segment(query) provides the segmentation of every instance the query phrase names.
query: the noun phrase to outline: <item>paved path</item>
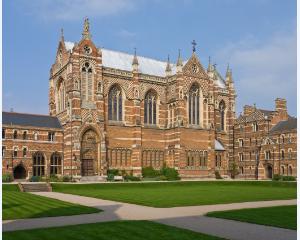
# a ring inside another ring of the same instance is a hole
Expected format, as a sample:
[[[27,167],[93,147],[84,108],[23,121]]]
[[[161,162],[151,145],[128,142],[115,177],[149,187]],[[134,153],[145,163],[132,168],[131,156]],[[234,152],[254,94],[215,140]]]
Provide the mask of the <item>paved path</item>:
[[[279,240],[292,240],[296,239],[296,231],[241,222],[229,220],[213,218],[202,216],[208,212],[247,208],[251,208],[286,205],[293,205],[297,204],[296,200],[283,200],[237,203],[197,206],[165,208],[156,208],[131,204],[112,201],[55,192],[43,192],[34,194],[57,199],[77,204],[93,207],[104,210],[104,212],[92,214],[88,214],[73,216],[50,217],[33,219],[11,220],[3,221],[3,231],[11,231],[16,230],[60,226],[88,223],[112,221],[119,220],[150,220],[195,231],[230,239],[249,240],[262,240],[266,239]]]

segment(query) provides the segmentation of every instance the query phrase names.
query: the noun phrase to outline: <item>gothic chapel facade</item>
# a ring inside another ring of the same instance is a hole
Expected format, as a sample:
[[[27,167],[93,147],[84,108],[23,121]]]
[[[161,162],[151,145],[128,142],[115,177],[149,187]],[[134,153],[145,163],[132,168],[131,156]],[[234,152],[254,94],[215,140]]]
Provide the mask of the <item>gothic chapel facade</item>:
[[[235,100],[236,96],[231,71],[227,69],[225,81],[210,62],[206,71],[196,54],[194,45],[191,57],[185,61],[181,60],[180,52],[176,63],[166,62],[120,52],[96,47],[91,38],[88,19],[85,19],[82,38],[78,44],[65,41],[62,34],[57,51],[56,59],[50,70],[49,91],[49,105],[50,115],[58,118],[63,128],[64,135],[63,158],[63,174],[78,176],[105,175],[107,169],[120,169],[137,175],[141,174],[142,167],[151,166],[157,169],[165,165],[176,168],[182,177],[214,177],[214,173],[217,169],[223,175],[227,174],[229,159],[233,159],[233,128],[235,116]]]

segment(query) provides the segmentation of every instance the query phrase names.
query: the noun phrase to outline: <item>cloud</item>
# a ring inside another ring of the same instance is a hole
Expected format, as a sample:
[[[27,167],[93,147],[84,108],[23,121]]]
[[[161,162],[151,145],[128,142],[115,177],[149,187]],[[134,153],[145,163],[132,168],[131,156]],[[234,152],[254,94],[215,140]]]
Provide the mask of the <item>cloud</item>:
[[[275,97],[282,97],[287,99],[292,112],[296,112],[296,99],[297,95],[296,91],[297,77],[297,44],[296,30],[291,33],[276,33],[263,42],[253,36],[249,36],[242,40],[236,43],[231,43],[218,51],[215,57],[219,62],[229,62],[233,69],[233,74],[237,91],[238,97],[237,101],[240,106],[239,112],[242,105],[257,103],[258,106],[273,108]]]
[[[35,0],[27,1],[23,0],[22,8],[26,8],[27,13],[35,15],[45,20],[75,20],[84,18],[85,16],[94,17],[102,17],[111,15],[115,15],[120,13],[130,11],[135,9],[137,1],[135,0],[71,0]]]

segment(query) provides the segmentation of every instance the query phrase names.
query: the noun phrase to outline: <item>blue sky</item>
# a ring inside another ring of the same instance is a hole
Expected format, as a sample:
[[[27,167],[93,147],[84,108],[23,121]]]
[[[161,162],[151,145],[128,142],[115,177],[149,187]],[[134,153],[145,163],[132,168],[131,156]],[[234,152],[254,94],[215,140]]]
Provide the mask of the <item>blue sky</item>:
[[[197,53],[202,64],[206,67],[210,56],[223,76],[228,62],[231,66],[237,92],[237,114],[241,113],[243,105],[256,103],[257,107],[265,109],[274,109],[274,99],[278,97],[287,98],[290,115],[296,116],[296,6],[296,0],[179,0],[29,0],[4,0],[3,5],[3,109],[24,112],[48,114],[48,83],[50,66],[54,61],[60,34],[60,28],[64,28],[65,39],[69,41],[80,41],[84,16],[89,16],[93,40],[97,46],[132,53],[135,46],[139,55],[165,60],[170,53],[171,61],[175,61],[180,47],[184,58],[190,57],[192,51],[191,42],[194,38],[197,43]]]

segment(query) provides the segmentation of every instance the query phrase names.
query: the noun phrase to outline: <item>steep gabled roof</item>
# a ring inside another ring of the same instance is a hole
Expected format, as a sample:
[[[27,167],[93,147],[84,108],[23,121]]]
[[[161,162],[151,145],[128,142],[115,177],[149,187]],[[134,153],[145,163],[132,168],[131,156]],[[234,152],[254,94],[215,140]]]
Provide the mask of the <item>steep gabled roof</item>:
[[[278,122],[270,131],[270,134],[277,132],[288,131],[292,130],[297,129],[297,118],[290,117],[289,119],[288,117],[288,120]]]
[[[220,141],[215,139],[215,150],[220,151],[225,151],[225,149],[223,145]]]
[[[2,112],[2,124],[9,125],[15,125],[31,127],[48,128],[53,128],[62,129],[62,127],[57,117],[54,117],[46,115],[40,115],[23,113],[9,112]]]
[[[102,62],[103,66],[116,69],[128,71],[132,71],[132,62],[135,54],[130,54],[118,51],[111,50],[103,48],[101,48],[102,54]],[[141,73],[154,76],[165,77],[165,71],[167,64],[167,62],[141,56],[137,56],[138,61],[139,65],[138,68]],[[70,42],[65,42],[66,49],[71,52],[74,46],[74,43]],[[176,63],[170,63],[172,74],[176,73]],[[185,61],[182,63],[184,64],[187,62]]]
[[[226,88],[226,83],[224,79],[221,75],[217,70],[215,66],[214,69],[214,73],[216,77],[215,83],[216,83],[218,87],[222,88]]]

